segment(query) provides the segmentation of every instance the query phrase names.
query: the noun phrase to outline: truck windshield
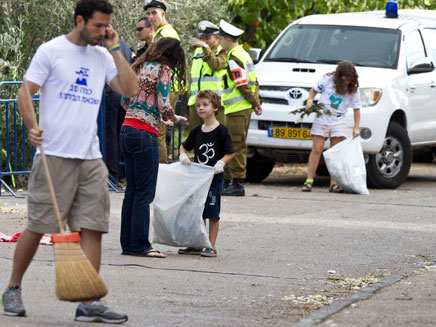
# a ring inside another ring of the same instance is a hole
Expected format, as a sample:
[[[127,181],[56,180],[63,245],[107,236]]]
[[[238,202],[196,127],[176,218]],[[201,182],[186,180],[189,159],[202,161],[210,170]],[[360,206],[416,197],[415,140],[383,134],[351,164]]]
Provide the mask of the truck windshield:
[[[264,61],[291,62],[322,63],[335,64],[343,60],[348,60],[359,66],[375,67],[395,69],[397,68],[401,34],[399,30],[376,28],[367,28],[348,26],[312,25],[300,25],[294,25],[285,32],[269,53]]]

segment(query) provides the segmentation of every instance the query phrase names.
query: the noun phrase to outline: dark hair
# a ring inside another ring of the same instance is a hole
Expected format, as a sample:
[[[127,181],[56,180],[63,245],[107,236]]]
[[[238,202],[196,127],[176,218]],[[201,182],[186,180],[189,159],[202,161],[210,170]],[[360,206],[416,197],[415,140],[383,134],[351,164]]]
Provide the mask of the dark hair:
[[[218,109],[218,110],[214,112],[216,117],[218,114],[218,112],[221,108],[221,98],[218,94],[211,90],[202,90],[200,91],[199,91],[196,97],[196,99],[200,99],[198,98],[204,99],[208,99],[211,103],[213,107],[213,108]]]
[[[350,94],[354,94],[357,90],[359,86],[358,75],[356,70],[354,64],[348,61],[339,62],[335,72],[329,73],[329,75],[335,74],[333,80],[335,85],[336,91],[339,94],[345,95],[346,93]],[[343,82],[342,77],[346,77],[350,82],[348,85]]]
[[[185,88],[186,82],[186,64],[184,51],[180,43],[177,39],[165,37],[160,39],[149,47],[146,52],[137,59],[132,66],[132,68],[137,74],[146,62],[158,62],[169,66],[172,70],[171,77],[172,83],[177,83],[180,90]]]
[[[234,36],[224,33],[226,34],[221,36],[228,37],[229,37],[233,43],[238,42],[240,37],[238,36]]]
[[[149,17],[145,17],[147,16],[140,18],[138,21],[138,23],[142,21],[146,22],[145,23],[145,27],[147,28],[149,28],[153,25],[152,24],[149,19]]]
[[[74,23],[76,26],[76,17],[81,15],[84,19],[85,23],[87,23],[89,19],[93,16],[94,12],[98,11],[108,15],[112,14],[113,10],[112,5],[106,0],[79,0],[76,4],[74,15]]]

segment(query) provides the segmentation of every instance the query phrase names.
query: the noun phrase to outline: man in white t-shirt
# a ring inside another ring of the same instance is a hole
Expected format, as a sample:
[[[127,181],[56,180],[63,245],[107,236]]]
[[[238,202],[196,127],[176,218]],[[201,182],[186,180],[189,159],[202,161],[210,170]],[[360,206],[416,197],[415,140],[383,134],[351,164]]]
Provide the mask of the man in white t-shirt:
[[[108,232],[109,200],[107,192],[107,170],[102,160],[97,133],[97,119],[105,81],[117,92],[127,97],[136,96],[139,91],[136,77],[120,50],[118,35],[110,25],[110,16],[113,10],[108,0],[79,0],[76,5],[74,16],[75,28],[68,34],[57,37],[40,46],[35,54],[25,75],[27,79],[31,97],[41,88],[39,115],[40,123],[39,127],[34,123],[33,110],[29,105],[25,90],[21,88],[18,98],[19,110],[28,129],[31,143],[35,146],[42,144],[47,157],[62,218],[68,224],[71,231],[79,231],[81,235],[81,246],[94,268],[99,271],[101,255],[101,242],[102,234]],[[59,233],[40,156],[38,151],[34,160],[29,180],[28,213],[29,220],[27,228],[21,234],[15,250],[13,268],[9,284],[2,297],[5,315],[24,316],[25,311],[21,298],[21,285],[22,279],[37,249],[40,240],[44,233]],[[120,323],[127,321],[127,315],[117,313],[112,311],[98,299],[94,301],[80,303],[76,311],[75,320],[93,322]],[[96,46],[100,41],[107,48]]]

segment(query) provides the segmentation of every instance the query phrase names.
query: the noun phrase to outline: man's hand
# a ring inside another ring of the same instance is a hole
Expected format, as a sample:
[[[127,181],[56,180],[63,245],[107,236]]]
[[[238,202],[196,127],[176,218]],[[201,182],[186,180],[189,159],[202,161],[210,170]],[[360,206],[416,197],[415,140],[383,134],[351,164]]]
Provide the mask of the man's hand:
[[[204,43],[206,42],[200,40],[200,39],[193,37],[189,40],[189,44],[192,46],[199,47],[203,47],[208,44]]]
[[[179,162],[184,165],[189,165],[191,162],[189,158],[186,153],[182,152],[179,156]]]
[[[42,136],[43,130],[39,128],[33,128],[29,130],[29,137],[32,145],[36,147],[42,144],[43,139]]]
[[[261,107],[260,106],[256,106],[255,108],[254,106],[254,111],[256,115],[261,115],[263,111]]]
[[[119,37],[118,33],[114,30],[111,24],[109,24],[106,30],[107,31],[106,36],[108,36],[103,38],[103,43],[106,48],[109,49],[118,43],[119,43]]]

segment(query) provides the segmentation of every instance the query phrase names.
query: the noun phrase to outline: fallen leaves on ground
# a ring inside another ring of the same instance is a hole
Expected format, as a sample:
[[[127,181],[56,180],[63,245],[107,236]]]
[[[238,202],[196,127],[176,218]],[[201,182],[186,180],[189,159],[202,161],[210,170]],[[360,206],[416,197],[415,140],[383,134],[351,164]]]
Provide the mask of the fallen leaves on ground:
[[[293,295],[287,296],[283,296],[281,300],[286,301],[291,301],[295,304],[300,305],[326,305],[332,303],[334,299],[333,297],[327,295],[313,294],[315,295],[297,296]]]
[[[343,288],[350,290],[358,290],[375,283],[379,281],[383,278],[384,278],[384,275],[378,275],[376,276],[371,276],[355,278],[341,278],[333,277],[329,276],[327,279],[332,282],[335,286]]]

